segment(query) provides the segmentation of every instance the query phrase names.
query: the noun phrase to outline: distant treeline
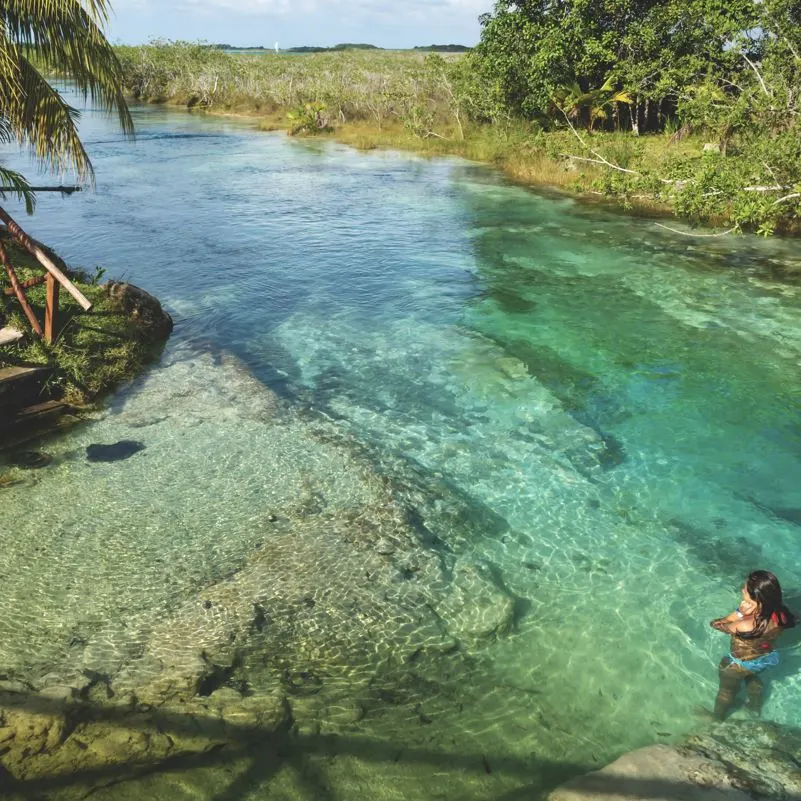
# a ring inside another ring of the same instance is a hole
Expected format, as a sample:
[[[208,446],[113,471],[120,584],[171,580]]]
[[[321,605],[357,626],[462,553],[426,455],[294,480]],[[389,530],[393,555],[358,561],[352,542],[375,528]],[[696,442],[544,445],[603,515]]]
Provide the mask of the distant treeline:
[[[434,44],[427,46],[419,46],[412,48],[416,51],[448,53],[464,53],[469,52],[471,48],[463,45],[453,44],[445,44],[441,45]]]
[[[384,49],[371,44],[363,43],[340,43],[331,47],[317,46],[302,46],[283,49],[282,52],[295,53],[319,53],[355,50],[380,50]],[[471,48],[463,45],[453,44],[432,45],[425,46],[416,46],[412,50],[422,52],[459,53],[469,52]],[[262,51],[273,50],[264,46],[244,47],[239,47],[228,44],[209,44],[206,48],[228,51]]]
[[[374,45],[363,43],[340,43],[331,47],[313,46],[304,46],[289,48],[283,52],[298,53],[319,53],[353,50],[377,50],[381,49]]]

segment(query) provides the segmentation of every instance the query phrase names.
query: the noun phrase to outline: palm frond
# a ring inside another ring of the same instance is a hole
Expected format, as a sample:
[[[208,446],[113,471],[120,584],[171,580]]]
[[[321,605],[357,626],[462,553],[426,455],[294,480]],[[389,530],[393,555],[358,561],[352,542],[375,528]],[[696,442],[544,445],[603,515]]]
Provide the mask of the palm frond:
[[[83,96],[91,99],[107,111],[117,111],[123,132],[133,134],[133,124],[122,89],[123,81],[122,68],[104,33],[110,9],[109,0],[0,0],[0,140],[16,140],[29,149],[39,162],[58,170],[73,169],[81,180],[93,178],[91,161],[80,140],[77,128],[78,114],[44,78],[33,63],[42,65],[45,70],[68,76]]]
[[[80,179],[91,179],[93,173],[91,163],[78,134],[77,123],[80,116],[21,54],[18,63],[18,73],[23,92],[23,101],[1,110],[16,139],[24,146],[30,147],[35,158],[42,163],[59,171],[69,168],[73,168]]]
[[[122,68],[111,46],[106,39],[102,26],[107,19],[110,8],[108,0],[4,0],[0,8],[0,14],[5,24],[7,38],[24,48],[33,48],[38,59],[49,68],[69,76],[82,94],[99,103],[105,110],[117,112],[124,132],[131,135],[134,126],[122,91]]]
[[[36,196],[27,180],[19,173],[4,167],[0,164],[0,198],[5,200],[9,195],[25,202],[27,214],[32,214],[35,209],[36,201]]]

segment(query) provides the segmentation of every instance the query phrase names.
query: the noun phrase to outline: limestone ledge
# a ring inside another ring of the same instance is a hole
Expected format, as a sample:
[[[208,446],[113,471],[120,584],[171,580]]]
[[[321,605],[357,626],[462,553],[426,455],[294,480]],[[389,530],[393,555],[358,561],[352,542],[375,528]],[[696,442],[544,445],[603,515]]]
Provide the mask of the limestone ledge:
[[[259,544],[233,571],[127,635],[121,647],[108,647],[106,635],[89,638],[78,660],[54,666],[39,678],[0,680],[0,762],[14,781],[35,783],[59,777],[91,789],[154,770],[164,763],[224,748],[237,748],[292,730],[303,733],[356,725],[375,706],[398,703],[418,690],[401,686],[414,663],[416,674],[435,677],[442,663],[468,660],[512,627],[515,601],[487,567],[443,546],[451,534],[448,515],[421,523],[410,510],[418,498],[378,473],[367,455],[329,422],[284,408],[233,359],[225,359],[216,373],[221,386],[238,397],[233,408],[251,424],[273,427],[277,442],[280,431],[302,450],[263,480],[287,482],[297,472],[296,488],[258,522]],[[185,416],[208,413],[209,373],[187,364],[172,392],[181,393]],[[142,413],[130,402],[118,414],[121,419]],[[447,498],[446,508],[460,508],[459,499]],[[139,391],[147,399],[148,383]]]
[[[730,721],[690,737],[678,746],[655,745],[631,752],[604,768],[570,781],[549,795],[549,801],[630,801],[646,799],[661,801],[752,801],[758,799],[774,799],[784,801],[801,798],[801,731],[767,722]]]
[[[4,768],[22,790],[28,782],[45,780],[57,785],[59,779],[78,785],[84,783],[94,788],[147,772],[170,760],[200,755],[221,748],[239,747],[268,737],[284,728],[289,720],[289,708],[283,694],[244,698],[232,691],[222,690],[207,697],[165,704],[158,708],[144,706],[130,696],[100,703],[5,691],[0,692],[0,751]]]

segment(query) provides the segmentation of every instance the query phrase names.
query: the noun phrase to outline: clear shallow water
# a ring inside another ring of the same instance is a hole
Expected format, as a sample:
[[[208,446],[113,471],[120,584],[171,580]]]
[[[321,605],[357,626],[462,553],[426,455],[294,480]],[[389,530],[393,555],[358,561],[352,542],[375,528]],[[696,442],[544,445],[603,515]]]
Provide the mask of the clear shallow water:
[[[6,592],[0,654],[8,670],[37,681],[56,665],[81,667],[135,652],[158,616],[238,564],[264,538],[264,517],[302,496],[305,479],[330,482],[329,506],[346,509],[361,502],[354,467],[300,455],[301,429],[267,430],[252,413],[251,390],[227,391],[228,374],[206,354],[233,353],[260,379],[293,404],[333,418],[341,430],[374,449],[388,474],[411,470],[431,487],[431,510],[446,491],[487,524],[439,531],[455,563],[481,564],[522,604],[515,632],[480,651],[480,662],[454,679],[468,714],[456,717],[448,703],[429,699],[431,726],[404,707],[366,716],[357,732],[448,755],[443,764],[388,766],[349,752],[325,768],[329,784],[345,797],[366,786],[375,797],[408,796],[495,798],[534,781],[533,758],[580,768],[693,728],[692,707],[712,701],[717,661],[727,645],[706,623],[732,606],[743,574],[758,565],[775,570],[794,596],[800,586],[797,476],[801,457],[799,288],[771,280],[772,264],[798,260],[795,243],[686,239],[656,226],[511,187],[490,171],[455,161],[428,162],[400,154],[359,154],[342,147],[257,133],[244,124],[144,107],[137,110],[138,142],[123,143],[105,119],[89,114],[83,128],[98,174],[98,192],[63,200],[44,197],[28,229],[78,266],[102,265],[159,295],[178,323],[162,368],[114,403],[99,422],[53,444],[55,464],[3,494],[3,569]],[[790,724],[801,714],[798,652],[789,647],[772,685],[765,716]],[[313,797],[308,768],[238,780],[253,797]],[[459,755],[490,752],[527,768],[477,776],[471,790],[454,784]],[[84,463],[87,443],[141,438],[146,453],[108,469]],[[232,777],[216,772],[213,779],[183,778],[180,793],[214,797]],[[180,798],[172,777],[148,789],[149,794]]]

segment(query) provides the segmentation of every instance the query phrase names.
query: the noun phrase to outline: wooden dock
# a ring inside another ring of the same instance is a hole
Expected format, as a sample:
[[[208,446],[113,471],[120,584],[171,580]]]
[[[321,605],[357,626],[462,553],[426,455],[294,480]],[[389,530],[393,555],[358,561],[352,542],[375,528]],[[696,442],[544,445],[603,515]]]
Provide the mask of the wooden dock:
[[[41,367],[9,367],[0,369],[0,451],[29,441],[58,428],[61,422],[69,419],[70,406],[50,397],[48,389],[48,381],[54,372],[51,368]]]

